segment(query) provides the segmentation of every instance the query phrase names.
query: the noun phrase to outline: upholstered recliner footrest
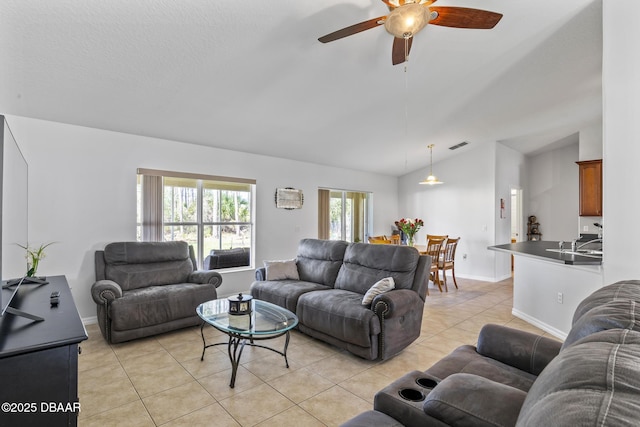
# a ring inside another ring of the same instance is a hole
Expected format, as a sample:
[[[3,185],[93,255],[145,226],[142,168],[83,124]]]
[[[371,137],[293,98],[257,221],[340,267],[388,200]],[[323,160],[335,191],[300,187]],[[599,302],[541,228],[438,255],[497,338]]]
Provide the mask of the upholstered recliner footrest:
[[[211,298],[211,287],[206,284],[182,283],[173,285],[155,286],[137,289],[128,292],[122,297],[112,302],[109,309],[109,313],[114,330],[122,331],[147,327],[164,323],[177,319],[192,317],[198,304],[203,301]]]
[[[297,313],[301,324],[312,329],[334,337],[342,341],[362,347],[371,347],[371,337],[380,334],[380,323],[373,311],[361,304],[362,295],[348,291],[336,289],[309,292],[300,296],[297,306]]]

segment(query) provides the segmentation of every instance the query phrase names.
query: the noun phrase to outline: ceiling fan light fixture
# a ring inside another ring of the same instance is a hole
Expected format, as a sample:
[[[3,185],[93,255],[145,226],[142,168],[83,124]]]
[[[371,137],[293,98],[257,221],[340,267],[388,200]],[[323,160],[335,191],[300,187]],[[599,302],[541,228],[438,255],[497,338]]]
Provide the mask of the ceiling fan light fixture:
[[[437,177],[433,175],[430,175],[422,181],[419,182],[419,184],[424,185],[432,185],[443,184],[443,182],[438,180],[438,178]]]
[[[425,179],[419,182],[420,185],[432,185],[443,184],[443,181],[439,181],[435,175],[433,174],[432,159],[432,150],[434,146],[434,144],[429,144],[428,147],[430,151],[430,171],[429,176]]]
[[[395,8],[388,16],[384,24],[386,30],[395,37],[402,38],[409,38],[415,35],[427,25],[430,19],[431,15],[429,8],[416,3],[407,3],[402,6]]]

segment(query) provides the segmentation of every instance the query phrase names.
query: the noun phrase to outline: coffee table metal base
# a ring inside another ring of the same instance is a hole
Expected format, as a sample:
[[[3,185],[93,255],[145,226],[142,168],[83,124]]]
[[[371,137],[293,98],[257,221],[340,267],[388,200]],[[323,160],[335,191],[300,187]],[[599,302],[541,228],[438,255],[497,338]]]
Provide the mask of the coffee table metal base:
[[[226,331],[222,331],[230,337],[228,343],[222,342],[218,343],[206,344],[203,330],[206,322],[201,323],[201,335],[203,342],[203,350],[201,360],[203,362],[206,349],[213,346],[223,345],[227,345],[229,358],[232,366],[232,373],[229,387],[234,389],[236,377],[238,367],[240,363],[240,359],[245,345],[267,349],[284,357],[286,368],[289,368],[287,356],[287,350],[290,339],[290,335],[289,330],[279,333],[262,337],[260,336],[237,333]],[[254,341],[279,338],[284,335],[286,336],[283,352],[272,348],[255,343]]]

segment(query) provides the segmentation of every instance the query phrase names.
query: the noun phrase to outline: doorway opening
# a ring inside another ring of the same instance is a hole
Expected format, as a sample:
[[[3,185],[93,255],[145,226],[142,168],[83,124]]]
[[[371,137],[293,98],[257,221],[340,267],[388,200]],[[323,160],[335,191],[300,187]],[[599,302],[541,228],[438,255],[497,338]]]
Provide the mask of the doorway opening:
[[[523,232],[522,199],[522,188],[512,187],[511,190],[511,210],[510,214],[511,228],[511,243],[522,241]]]
[[[511,243],[522,241],[523,231],[523,217],[522,213],[523,209],[522,204],[522,189],[517,187],[511,187],[510,194],[510,203],[511,239]],[[514,258],[512,254],[511,259],[511,268],[512,274],[514,269]]]

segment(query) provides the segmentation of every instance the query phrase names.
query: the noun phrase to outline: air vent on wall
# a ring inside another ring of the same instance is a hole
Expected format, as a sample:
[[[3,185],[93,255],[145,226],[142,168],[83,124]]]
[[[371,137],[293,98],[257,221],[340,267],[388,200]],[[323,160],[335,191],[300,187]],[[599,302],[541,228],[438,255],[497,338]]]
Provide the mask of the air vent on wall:
[[[469,144],[467,141],[464,141],[460,143],[453,146],[449,147],[450,150],[454,150],[462,147]]]

